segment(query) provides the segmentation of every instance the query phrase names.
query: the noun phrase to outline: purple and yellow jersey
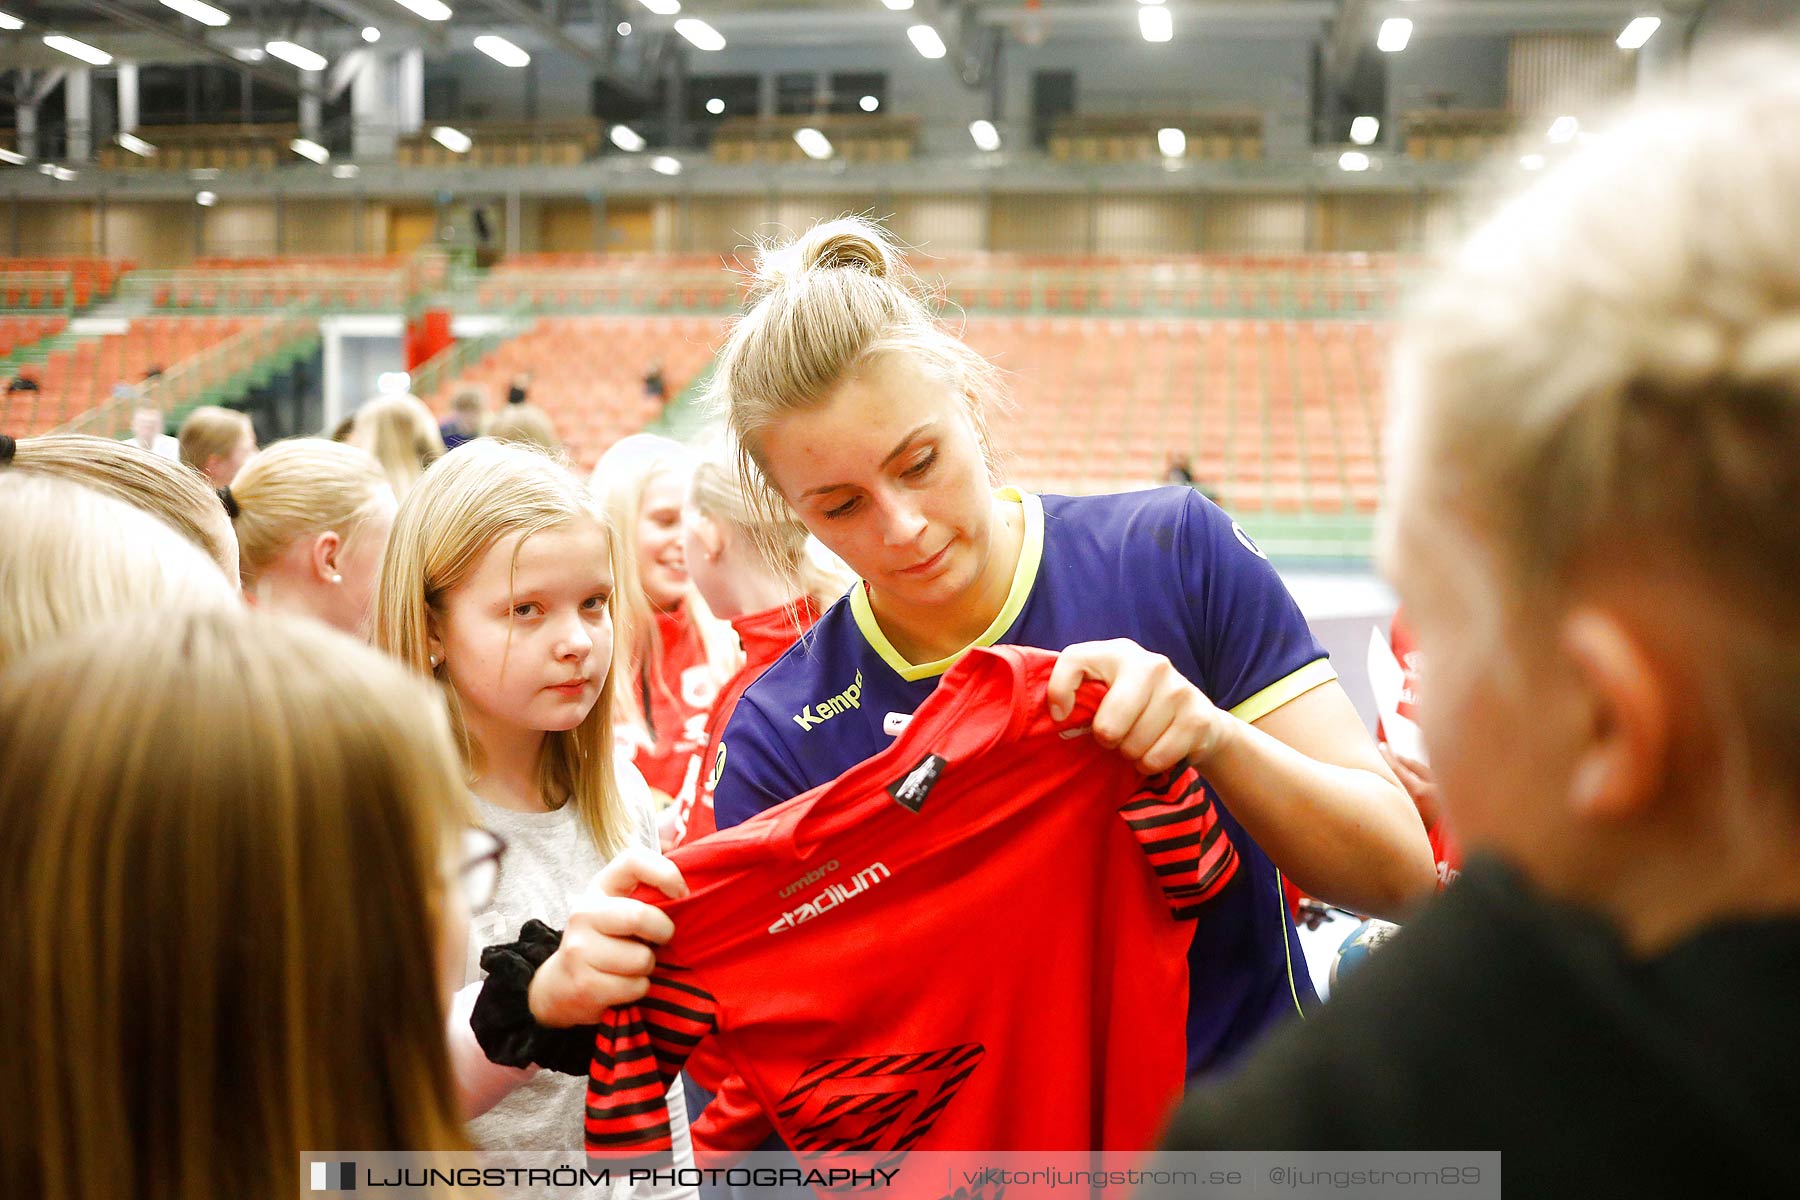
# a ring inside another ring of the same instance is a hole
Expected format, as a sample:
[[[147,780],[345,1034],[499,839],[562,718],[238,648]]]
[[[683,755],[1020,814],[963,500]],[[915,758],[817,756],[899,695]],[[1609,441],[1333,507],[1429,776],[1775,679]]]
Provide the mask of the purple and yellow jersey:
[[[1036,496],[1006,488],[1000,495],[1023,506],[1026,536],[1005,606],[974,645],[1014,644],[1058,651],[1076,643],[1125,637],[1165,657],[1219,707],[1251,722],[1337,676],[1276,572],[1230,516],[1189,488],[1170,488],[1098,497]],[[957,657],[913,665],[884,636],[859,584],[746,691],[727,727],[713,770],[715,814],[722,830],[830,780],[887,748]],[[1242,869],[1199,919],[1189,956],[1188,1074],[1198,1075],[1225,1065],[1271,1026],[1315,999],[1274,864],[1219,803],[1231,840],[1239,849]]]

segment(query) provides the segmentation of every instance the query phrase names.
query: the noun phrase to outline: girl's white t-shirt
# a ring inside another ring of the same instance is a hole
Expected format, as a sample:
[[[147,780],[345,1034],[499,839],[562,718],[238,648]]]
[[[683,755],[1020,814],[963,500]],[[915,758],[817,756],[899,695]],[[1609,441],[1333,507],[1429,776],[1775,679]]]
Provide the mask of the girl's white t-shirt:
[[[585,891],[606,863],[571,807],[538,814],[502,808],[475,797],[477,823],[506,840],[506,848],[493,902],[472,915],[464,984],[480,982],[479,956],[484,947],[516,939],[523,922],[535,918],[557,929],[565,927],[575,899]],[[467,1125],[470,1137],[478,1149],[498,1151],[581,1151],[584,1141],[586,1079],[545,1070],[537,1073]],[[615,775],[640,841],[654,851],[659,845],[649,787],[625,753],[615,753]],[[678,1162],[691,1154],[680,1080],[668,1092]],[[689,1190],[642,1192],[641,1196],[661,1198],[692,1194]]]

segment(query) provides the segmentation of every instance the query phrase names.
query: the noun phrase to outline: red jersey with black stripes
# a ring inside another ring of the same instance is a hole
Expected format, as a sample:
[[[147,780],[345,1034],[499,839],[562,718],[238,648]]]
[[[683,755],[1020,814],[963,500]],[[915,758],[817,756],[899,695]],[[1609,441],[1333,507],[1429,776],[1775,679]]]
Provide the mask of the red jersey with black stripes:
[[[1183,1086],[1192,920],[1235,874],[1238,856],[1201,781],[1186,768],[1149,780],[1087,734],[1102,686],[1086,684],[1067,720],[1051,720],[1044,695],[1056,656],[1037,649],[974,649],[949,672],[890,748],[828,784],[673,853],[691,893],[674,902],[644,888],[638,897],[669,912],[675,927],[643,1002],[609,1011],[598,1034],[587,1103],[587,1149],[596,1156],[651,1154],[669,1146],[664,1090],[702,1041],[717,1048],[791,1149],[805,1160],[836,1152],[896,1154],[911,1150],[1148,1149]],[[742,1149],[703,1115],[694,1132],[697,1147]]]

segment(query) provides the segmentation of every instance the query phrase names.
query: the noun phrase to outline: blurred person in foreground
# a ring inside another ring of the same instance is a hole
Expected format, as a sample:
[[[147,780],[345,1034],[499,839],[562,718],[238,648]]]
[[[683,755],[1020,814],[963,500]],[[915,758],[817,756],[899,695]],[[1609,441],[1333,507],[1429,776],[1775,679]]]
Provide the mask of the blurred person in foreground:
[[[1792,1188],[1790,1146],[1800,1095],[1800,1048],[1789,1031],[1800,986],[1800,454],[1800,62],[1738,61],[1682,94],[1642,108],[1508,206],[1467,241],[1400,337],[1383,552],[1422,651],[1421,725],[1446,808],[1470,856],[1459,883],[1311,1021],[1276,1035],[1226,1085],[1191,1094],[1168,1132],[1168,1149],[1500,1149],[1508,1186],[1530,1196],[1784,1194]]]

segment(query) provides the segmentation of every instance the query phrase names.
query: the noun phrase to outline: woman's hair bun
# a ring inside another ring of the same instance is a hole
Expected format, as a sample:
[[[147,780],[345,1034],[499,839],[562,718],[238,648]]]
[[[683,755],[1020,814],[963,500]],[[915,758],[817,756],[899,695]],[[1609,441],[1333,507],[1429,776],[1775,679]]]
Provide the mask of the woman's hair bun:
[[[759,258],[753,295],[759,297],[814,271],[859,270],[876,279],[902,281],[907,269],[900,251],[880,226],[861,217],[842,217],[816,225],[790,243],[765,250]]]
[[[860,269],[878,278],[888,278],[901,268],[900,256],[879,227],[859,218],[847,217],[817,225],[796,242],[800,270]]]

